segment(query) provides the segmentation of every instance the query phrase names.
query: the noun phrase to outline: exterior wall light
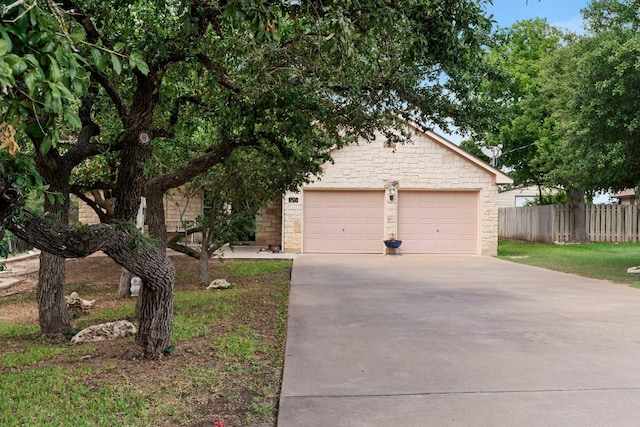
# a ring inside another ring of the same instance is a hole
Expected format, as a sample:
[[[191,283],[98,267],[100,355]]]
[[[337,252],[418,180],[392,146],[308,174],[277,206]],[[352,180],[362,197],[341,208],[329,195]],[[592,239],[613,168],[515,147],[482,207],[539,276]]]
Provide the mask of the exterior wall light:
[[[388,190],[389,190],[389,200],[392,201],[394,200],[396,193],[396,187],[393,185],[391,185]]]

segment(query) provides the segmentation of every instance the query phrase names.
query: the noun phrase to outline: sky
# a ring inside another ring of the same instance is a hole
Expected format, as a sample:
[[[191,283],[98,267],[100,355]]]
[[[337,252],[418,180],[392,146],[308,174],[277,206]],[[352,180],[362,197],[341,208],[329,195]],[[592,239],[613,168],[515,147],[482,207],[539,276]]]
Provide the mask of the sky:
[[[582,20],[581,9],[586,8],[591,0],[493,0],[491,5],[487,4],[486,7],[487,14],[492,14],[496,27],[501,28],[508,27],[517,21],[536,18],[536,17],[545,18],[549,24],[555,26],[578,33],[582,33]],[[464,138],[460,135],[447,133],[436,127],[435,132],[441,134],[454,143],[459,144]]]
[[[519,20],[530,19],[538,17],[542,18],[546,18],[549,24],[576,32],[580,32],[582,28],[582,19],[580,10],[584,8],[589,4],[590,0],[493,0],[493,5],[487,5],[487,12],[494,15],[494,19],[499,27],[507,27]]]

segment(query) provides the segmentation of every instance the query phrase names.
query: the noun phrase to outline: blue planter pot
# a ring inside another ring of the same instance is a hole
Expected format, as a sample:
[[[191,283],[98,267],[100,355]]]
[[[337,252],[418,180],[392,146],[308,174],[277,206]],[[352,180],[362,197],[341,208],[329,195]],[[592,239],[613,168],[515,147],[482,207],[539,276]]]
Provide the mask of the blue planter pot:
[[[387,248],[391,248],[395,249],[399,248],[402,243],[402,240],[385,240],[384,243]]]

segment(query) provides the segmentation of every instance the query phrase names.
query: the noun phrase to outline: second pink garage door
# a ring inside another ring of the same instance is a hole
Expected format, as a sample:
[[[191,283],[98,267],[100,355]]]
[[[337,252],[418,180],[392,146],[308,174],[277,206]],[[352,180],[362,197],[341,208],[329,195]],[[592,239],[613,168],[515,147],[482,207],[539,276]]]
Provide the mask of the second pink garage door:
[[[470,192],[402,191],[398,196],[398,239],[404,240],[401,247],[403,253],[416,253],[473,254],[477,253],[478,241],[478,192]]]
[[[384,193],[380,191],[304,191],[303,249],[304,253],[382,253],[384,247],[383,243]]]

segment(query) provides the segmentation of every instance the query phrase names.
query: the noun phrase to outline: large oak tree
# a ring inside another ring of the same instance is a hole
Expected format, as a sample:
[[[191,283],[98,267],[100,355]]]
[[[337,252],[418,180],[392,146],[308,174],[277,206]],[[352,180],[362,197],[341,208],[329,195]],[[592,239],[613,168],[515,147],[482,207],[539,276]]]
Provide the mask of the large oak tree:
[[[319,173],[331,150],[361,137],[370,138],[380,129],[388,138],[403,139],[402,133],[388,131],[403,120],[414,120],[426,127],[453,123],[465,129],[486,117],[476,91],[482,72],[483,45],[490,27],[481,1],[464,0],[328,2],[167,0],[155,1],[64,0],[59,3],[25,0],[3,9],[0,31],[0,89],[6,97],[0,112],[16,132],[9,143],[25,146],[27,137],[35,149],[36,165],[20,154],[3,151],[0,208],[3,227],[56,257],[82,257],[100,249],[145,282],[140,295],[139,330],[132,354],[157,358],[170,344],[172,326],[174,269],[165,253],[166,233],[162,197],[167,190],[181,185],[230,157],[235,151],[247,147],[308,166],[308,174]],[[97,154],[115,168],[111,189],[116,203],[100,225],[70,229],[64,226],[64,213],[55,221],[33,215],[19,206],[21,187],[38,184],[41,176],[62,196],[51,201],[67,203],[69,173]],[[150,241],[139,235],[132,224],[142,196],[146,196]],[[181,160],[180,166],[165,167],[168,146]],[[60,302],[61,284],[45,292]]]

